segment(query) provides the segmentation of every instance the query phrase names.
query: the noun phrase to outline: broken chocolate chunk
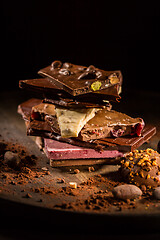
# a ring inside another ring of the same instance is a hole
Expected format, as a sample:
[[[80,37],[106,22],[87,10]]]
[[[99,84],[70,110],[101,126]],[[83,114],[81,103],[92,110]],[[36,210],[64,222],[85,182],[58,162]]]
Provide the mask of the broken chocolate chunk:
[[[29,116],[31,113],[32,106],[41,102],[41,100],[33,99],[31,99],[23,103],[18,107],[18,111],[23,117],[25,121],[27,129],[27,134],[31,136],[40,136],[46,138],[54,139],[55,140],[69,143],[73,145],[96,149],[96,150],[100,151],[103,151],[103,149],[114,149],[125,152],[131,151],[137,148],[150,139],[156,133],[156,129],[155,127],[145,126],[141,133],[141,136],[137,137],[138,136],[124,136],[116,138],[110,137],[93,140],[89,141],[85,141],[85,138],[82,142],[79,138],[62,138],[60,135],[58,124],[56,126],[57,120],[55,123],[52,118],[49,125],[47,121],[39,121],[35,120],[30,122],[29,120]]]
[[[117,84],[121,85],[122,83],[122,75],[120,71],[107,71],[101,70],[92,66],[92,65],[87,68],[82,66],[71,64],[69,65],[69,69],[67,63],[63,64],[57,71],[57,68],[53,68],[50,66],[40,70],[38,73],[44,77],[48,77],[51,83],[52,85],[52,83],[61,88],[73,96],[76,96],[88,93],[93,92],[100,89],[106,89]],[[101,84],[99,88],[97,89],[98,88],[89,87],[97,80],[99,80]],[[87,78],[90,82],[90,86],[85,86],[84,82]],[[112,77],[111,79],[111,75],[113,75]],[[109,79],[110,76],[110,81]]]

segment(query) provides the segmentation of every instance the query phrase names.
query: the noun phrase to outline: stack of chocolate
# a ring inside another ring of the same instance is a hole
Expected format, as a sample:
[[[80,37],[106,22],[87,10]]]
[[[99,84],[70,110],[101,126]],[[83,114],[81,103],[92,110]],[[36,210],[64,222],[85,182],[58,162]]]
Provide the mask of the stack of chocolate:
[[[134,150],[150,139],[154,135],[156,131],[155,127],[145,126],[144,122],[142,118],[133,118],[123,113],[118,112],[112,109],[111,103],[120,100],[120,95],[122,88],[122,76],[121,71],[105,71],[97,68],[92,65],[88,67],[81,66],[59,61],[54,61],[51,65],[43,69],[38,72],[42,77],[38,79],[21,80],[19,84],[20,88],[32,91],[38,93],[40,98],[32,98],[18,106],[18,113],[20,113],[25,121],[27,130],[27,135],[40,137],[44,144],[44,151],[49,159],[51,166],[72,164],[73,165],[82,165],[100,163],[120,158],[126,153]]]

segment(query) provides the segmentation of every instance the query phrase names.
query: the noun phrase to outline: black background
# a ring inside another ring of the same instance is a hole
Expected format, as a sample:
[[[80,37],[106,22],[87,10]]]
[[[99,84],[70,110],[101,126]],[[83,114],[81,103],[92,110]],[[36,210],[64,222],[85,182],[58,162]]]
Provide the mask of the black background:
[[[41,68],[45,67],[55,60],[60,60],[88,66],[92,64],[100,68],[107,70],[121,69],[124,77],[124,88],[137,88],[156,91],[160,91],[157,85],[160,81],[159,76],[160,35],[159,14],[158,4],[153,1],[136,1],[101,1],[97,0],[87,1],[78,0],[70,1],[9,1],[3,1],[3,26],[1,59],[3,59],[3,66],[1,66],[1,73],[4,77],[3,89],[10,88],[14,89],[18,87],[18,80],[23,79],[34,78],[38,77],[37,72]],[[10,79],[10,85],[7,83]]]

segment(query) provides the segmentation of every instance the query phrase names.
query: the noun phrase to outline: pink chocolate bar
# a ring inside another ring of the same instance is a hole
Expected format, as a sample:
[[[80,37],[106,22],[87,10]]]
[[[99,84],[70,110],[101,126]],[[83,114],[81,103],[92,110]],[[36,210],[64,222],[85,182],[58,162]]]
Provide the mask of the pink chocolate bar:
[[[86,159],[105,158],[110,158],[123,157],[124,155],[123,153],[117,150],[105,150],[101,152],[99,152],[93,149],[80,147],[72,145],[67,143],[61,142],[55,140],[49,139],[44,139],[45,148],[45,152],[48,158],[54,160],[74,159]]]

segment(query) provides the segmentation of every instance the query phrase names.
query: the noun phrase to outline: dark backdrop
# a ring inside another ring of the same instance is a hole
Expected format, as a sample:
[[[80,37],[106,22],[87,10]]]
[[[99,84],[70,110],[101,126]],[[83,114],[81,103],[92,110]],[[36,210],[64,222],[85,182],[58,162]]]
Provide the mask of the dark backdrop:
[[[101,1],[97,0],[87,1],[77,0],[71,1],[28,1],[3,1],[3,26],[1,57],[3,60],[3,64],[1,68],[1,75],[4,80],[3,88],[18,88],[18,81],[21,79],[35,78],[39,69],[48,65],[55,59],[85,65],[94,65],[100,68],[108,70],[120,69],[124,77],[124,88],[138,88],[150,90],[159,91],[158,84],[160,80],[159,75],[160,38],[159,11],[158,5],[153,1],[145,1],[145,5],[140,2],[132,1]],[[10,80],[10,85],[7,84]]]

